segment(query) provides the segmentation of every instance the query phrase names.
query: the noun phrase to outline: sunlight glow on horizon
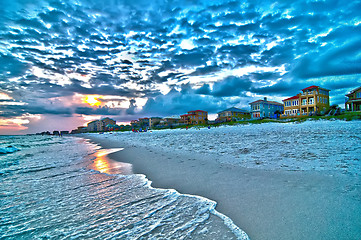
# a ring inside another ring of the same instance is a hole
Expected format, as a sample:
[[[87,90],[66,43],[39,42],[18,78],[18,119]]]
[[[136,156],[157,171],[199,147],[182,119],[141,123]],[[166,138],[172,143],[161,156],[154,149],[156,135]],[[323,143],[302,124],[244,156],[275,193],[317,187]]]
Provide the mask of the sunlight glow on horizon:
[[[84,104],[85,103],[86,103],[90,105],[91,106],[99,106],[101,105],[101,101],[97,100],[102,97],[100,96],[102,95],[84,95],[86,96],[82,99]]]

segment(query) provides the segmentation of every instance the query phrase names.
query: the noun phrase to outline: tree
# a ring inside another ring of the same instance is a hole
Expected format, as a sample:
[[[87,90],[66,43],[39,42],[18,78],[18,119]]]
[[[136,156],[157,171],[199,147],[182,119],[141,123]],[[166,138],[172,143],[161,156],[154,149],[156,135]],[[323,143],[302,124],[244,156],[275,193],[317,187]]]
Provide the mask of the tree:
[[[277,117],[278,119],[280,115],[283,114],[280,110],[277,110],[273,113],[277,115]]]

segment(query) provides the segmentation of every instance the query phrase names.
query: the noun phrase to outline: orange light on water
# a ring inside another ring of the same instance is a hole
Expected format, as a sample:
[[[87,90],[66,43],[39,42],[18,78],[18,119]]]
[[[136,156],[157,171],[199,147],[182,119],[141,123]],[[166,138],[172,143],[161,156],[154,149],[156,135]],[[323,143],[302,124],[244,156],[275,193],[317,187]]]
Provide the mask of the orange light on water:
[[[109,159],[107,155],[111,153],[123,150],[123,148],[115,148],[111,149],[101,149],[99,150],[94,154],[96,158],[95,157],[94,163],[92,167],[93,169],[102,173],[111,174],[121,174],[125,175],[132,174],[132,165],[128,163],[119,162]]]
[[[95,162],[95,170],[96,170],[102,173],[109,173],[110,169],[110,165],[107,158],[106,157],[107,154],[100,151],[96,154],[96,158],[94,164]]]

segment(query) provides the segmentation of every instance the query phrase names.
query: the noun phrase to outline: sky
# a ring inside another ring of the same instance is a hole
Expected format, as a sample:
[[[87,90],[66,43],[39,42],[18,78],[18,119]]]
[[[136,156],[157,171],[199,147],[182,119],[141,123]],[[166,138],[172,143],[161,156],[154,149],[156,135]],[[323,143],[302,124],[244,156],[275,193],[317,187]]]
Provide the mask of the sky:
[[[211,115],[230,107],[249,109],[250,102],[266,97],[270,100],[278,101],[295,95],[308,86],[316,85],[329,89],[331,104],[337,104],[344,107],[345,94],[361,85],[361,1],[343,1],[287,0],[273,1],[261,0],[243,1],[141,0],[0,0],[0,134],[22,134],[50,130],[70,130],[96,119],[110,117],[122,124],[141,117],[180,115],[196,109],[208,111]]]

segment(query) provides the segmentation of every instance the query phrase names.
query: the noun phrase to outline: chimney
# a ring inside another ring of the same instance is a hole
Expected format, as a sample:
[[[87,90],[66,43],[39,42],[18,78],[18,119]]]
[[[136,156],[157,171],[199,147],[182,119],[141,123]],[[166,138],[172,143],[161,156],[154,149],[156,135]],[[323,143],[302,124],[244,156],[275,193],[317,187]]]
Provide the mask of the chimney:
[[[267,101],[267,97],[264,97],[264,101]]]

